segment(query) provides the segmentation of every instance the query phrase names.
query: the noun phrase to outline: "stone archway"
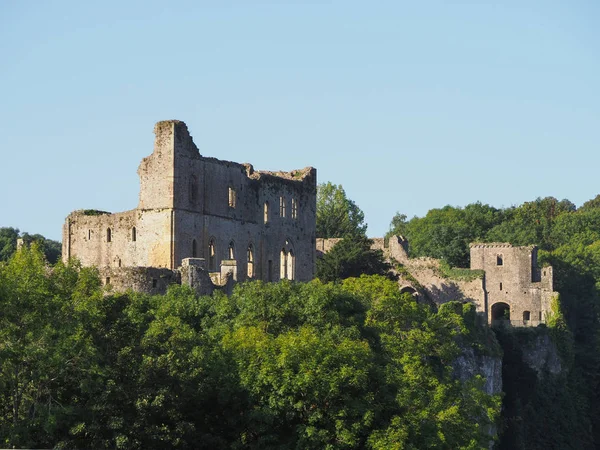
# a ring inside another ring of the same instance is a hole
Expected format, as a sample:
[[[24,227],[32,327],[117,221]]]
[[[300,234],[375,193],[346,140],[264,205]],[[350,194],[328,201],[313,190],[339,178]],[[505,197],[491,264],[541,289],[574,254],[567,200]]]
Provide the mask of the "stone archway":
[[[491,321],[504,320],[510,320],[510,306],[506,303],[502,302],[498,302],[493,304],[491,310]]]

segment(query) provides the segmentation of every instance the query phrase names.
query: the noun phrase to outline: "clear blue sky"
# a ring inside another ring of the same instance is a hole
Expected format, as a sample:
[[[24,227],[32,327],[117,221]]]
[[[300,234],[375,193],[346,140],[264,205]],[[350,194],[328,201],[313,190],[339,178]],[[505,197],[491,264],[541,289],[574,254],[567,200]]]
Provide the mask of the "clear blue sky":
[[[352,1],[214,1],[31,1],[1,0],[0,5],[0,224],[60,240],[63,219],[71,210],[87,208],[121,211],[136,207],[139,186],[136,171],[141,159],[152,152],[154,122],[166,119],[185,120],[203,155],[253,164],[256,169],[293,169],[311,165],[318,168],[319,180],[341,184],[365,213],[371,237],[384,234],[396,210],[409,216],[425,214],[431,208],[482,201],[501,208],[543,196],[566,197],[578,205],[600,193],[600,1],[594,0],[471,2],[429,1],[356,2]]]

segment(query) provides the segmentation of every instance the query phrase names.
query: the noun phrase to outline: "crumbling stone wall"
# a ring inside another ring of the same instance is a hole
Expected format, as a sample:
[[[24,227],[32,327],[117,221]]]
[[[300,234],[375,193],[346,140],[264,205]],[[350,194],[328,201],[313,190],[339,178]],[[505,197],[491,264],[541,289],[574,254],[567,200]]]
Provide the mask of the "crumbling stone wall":
[[[221,261],[236,260],[237,280],[252,278],[273,281],[285,278],[307,281],[314,277],[316,252],[315,243],[316,211],[316,170],[310,167],[290,172],[256,172],[250,164],[242,164],[201,156],[184,123],[179,121],[164,121],[156,124],[154,150],[139,166],[140,192],[138,209],[115,214],[92,211],[76,211],[68,216],[63,229],[63,258],[77,257],[87,266],[92,265],[103,268],[138,267],[155,267],[176,270],[186,258],[205,258],[208,272],[220,272]]]

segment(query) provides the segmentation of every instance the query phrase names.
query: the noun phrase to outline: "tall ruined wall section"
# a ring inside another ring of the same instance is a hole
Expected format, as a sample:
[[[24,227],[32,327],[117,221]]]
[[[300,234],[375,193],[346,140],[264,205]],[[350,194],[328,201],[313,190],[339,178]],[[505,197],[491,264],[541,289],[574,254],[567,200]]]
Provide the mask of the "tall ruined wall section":
[[[274,173],[255,171],[250,164],[243,164],[201,156],[183,123],[174,123],[174,155],[175,172],[174,222],[176,240],[173,258],[178,265],[184,258],[199,257],[206,259],[209,271],[217,271],[219,263],[224,260],[235,259],[237,263],[238,280],[244,280],[250,275],[255,278],[271,281],[287,278],[306,281],[313,278],[316,251],[314,246],[316,221],[316,169],[310,168],[289,172]],[[282,265],[286,259],[290,260],[284,269]]]

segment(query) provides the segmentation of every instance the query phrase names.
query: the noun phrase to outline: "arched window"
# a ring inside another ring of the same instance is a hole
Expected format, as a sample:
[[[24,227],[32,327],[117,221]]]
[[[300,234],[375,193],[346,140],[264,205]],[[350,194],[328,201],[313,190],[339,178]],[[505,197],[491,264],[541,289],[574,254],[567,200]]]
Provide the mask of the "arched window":
[[[197,243],[195,239],[193,239],[192,244],[192,257],[195,258],[197,257]]]
[[[264,222],[265,224],[268,223],[269,219],[269,203],[267,200],[264,204],[263,215],[264,213]]]
[[[292,198],[291,203],[291,213],[292,219],[297,219],[298,215],[298,202],[296,198]]]
[[[502,266],[503,264],[503,255],[499,254],[498,256],[497,254],[497,266]]]
[[[136,241],[137,237],[136,227],[133,227],[131,231],[131,239],[134,243]]]
[[[295,256],[293,250],[289,249],[291,250],[288,252],[287,263],[287,267],[286,274],[288,279],[290,280],[294,280],[295,278]]]
[[[282,195],[280,198],[280,217],[284,218],[286,215],[286,208],[285,199]]]
[[[282,248],[280,255],[280,279],[282,280],[287,278],[287,252],[285,248]]]
[[[286,240],[284,246],[281,251],[280,256],[280,279],[284,279],[295,280],[295,253],[293,249],[293,246],[290,240]]]
[[[228,259],[232,260],[235,259],[235,251],[234,242],[232,241],[230,241],[228,248]]]
[[[208,251],[209,257],[209,270],[214,271],[216,270],[216,251],[214,239],[211,239],[209,243]]]
[[[247,251],[247,277],[249,278],[253,278],[254,276],[254,255],[253,248],[252,244],[249,244]]]
[[[112,240],[112,233],[111,228],[107,228],[106,235],[106,240],[107,242],[111,242]]]

